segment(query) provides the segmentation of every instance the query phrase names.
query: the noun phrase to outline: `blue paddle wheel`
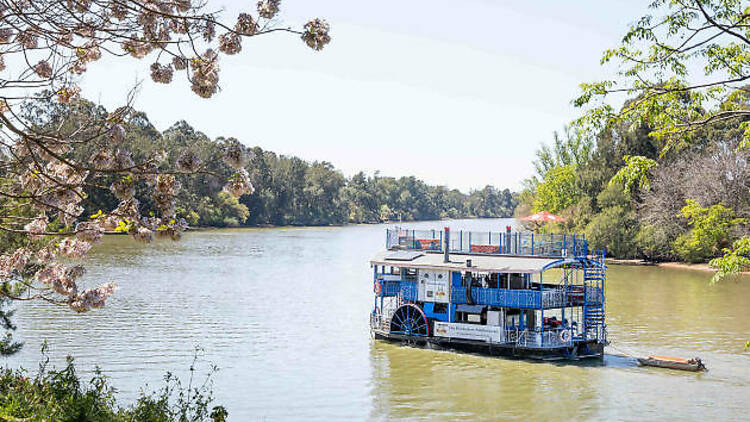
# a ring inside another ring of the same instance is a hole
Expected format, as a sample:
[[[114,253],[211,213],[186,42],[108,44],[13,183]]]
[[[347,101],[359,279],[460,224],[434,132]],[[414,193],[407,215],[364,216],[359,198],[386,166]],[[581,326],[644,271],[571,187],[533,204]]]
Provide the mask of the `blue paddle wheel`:
[[[429,336],[429,326],[427,318],[421,308],[413,304],[404,304],[395,311],[391,319],[390,328],[391,333],[414,336]]]

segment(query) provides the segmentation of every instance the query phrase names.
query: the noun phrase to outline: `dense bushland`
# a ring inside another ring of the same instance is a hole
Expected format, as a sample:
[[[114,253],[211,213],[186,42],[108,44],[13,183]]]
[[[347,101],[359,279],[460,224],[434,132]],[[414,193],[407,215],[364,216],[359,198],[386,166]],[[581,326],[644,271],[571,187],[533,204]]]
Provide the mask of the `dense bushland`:
[[[121,125],[125,131],[121,147],[127,149],[135,161],[155,156],[163,157],[165,168],[179,167],[179,160],[187,154],[201,166],[200,174],[175,175],[180,187],[176,199],[176,215],[194,226],[231,227],[265,225],[323,225],[351,223],[369,223],[467,217],[511,217],[517,204],[517,196],[508,189],[500,189],[490,186],[466,194],[454,189],[429,185],[413,176],[395,178],[359,173],[347,178],[329,162],[308,162],[297,157],[280,155],[257,147],[246,147],[235,138],[210,138],[184,121],[178,122],[163,132],[156,129],[144,113],[136,113]],[[245,167],[253,187],[252,192],[237,198],[222,190],[225,181],[233,172],[221,163],[227,148],[240,148],[247,157]],[[72,107],[49,106],[29,112],[41,128],[58,120],[57,115],[64,113],[69,120],[73,116],[108,115],[105,109],[87,101]],[[119,201],[108,186],[116,179],[112,176],[99,185],[105,188],[90,186],[85,188],[87,199],[82,202],[86,215],[96,214],[99,209],[117,205]],[[135,181],[135,188],[144,214],[157,214],[158,210],[145,182]],[[91,155],[90,147],[82,144],[73,154],[82,160]]]

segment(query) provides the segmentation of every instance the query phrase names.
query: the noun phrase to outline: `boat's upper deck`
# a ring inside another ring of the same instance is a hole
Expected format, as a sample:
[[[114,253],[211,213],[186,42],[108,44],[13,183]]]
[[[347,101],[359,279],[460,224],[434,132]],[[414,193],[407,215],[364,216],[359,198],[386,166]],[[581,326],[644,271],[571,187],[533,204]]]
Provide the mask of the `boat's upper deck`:
[[[533,274],[540,273],[551,266],[557,266],[566,263],[567,259],[543,257],[519,256],[451,254],[448,262],[444,262],[444,254],[425,251],[384,251],[375,255],[370,261],[371,265],[379,265],[434,270],[465,271],[496,273],[514,273]],[[471,267],[467,267],[467,260],[471,260]]]
[[[583,235],[571,234],[544,234],[529,232],[520,232],[507,230],[503,232],[450,231],[449,235],[445,230],[408,230],[396,228],[387,230],[386,250],[406,250],[444,252],[446,235],[449,239],[449,253],[456,254],[483,256],[502,256],[560,258],[579,257],[586,257],[588,253],[588,243]]]

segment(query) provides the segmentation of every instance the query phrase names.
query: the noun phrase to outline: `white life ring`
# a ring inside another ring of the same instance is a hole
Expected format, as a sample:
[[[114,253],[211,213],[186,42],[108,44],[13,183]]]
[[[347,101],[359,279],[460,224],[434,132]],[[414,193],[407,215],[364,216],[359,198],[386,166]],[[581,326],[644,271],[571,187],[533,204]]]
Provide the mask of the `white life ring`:
[[[560,341],[563,343],[568,343],[570,340],[570,331],[568,330],[561,330],[559,336]]]

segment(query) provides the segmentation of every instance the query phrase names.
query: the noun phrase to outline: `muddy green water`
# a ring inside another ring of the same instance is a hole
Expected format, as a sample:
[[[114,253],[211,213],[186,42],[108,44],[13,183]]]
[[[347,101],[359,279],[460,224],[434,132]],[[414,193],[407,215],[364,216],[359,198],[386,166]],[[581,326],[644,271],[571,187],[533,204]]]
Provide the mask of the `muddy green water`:
[[[5,360],[5,365],[37,368],[41,340],[48,339],[54,363],[61,363],[67,354],[75,356],[83,372],[99,364],[128,403],[145,383],[155,388],[167,369],[184,375],[196,344],[205,349],[204,358],[221,367],[214,380],[216,400],[228,408],[231,421],[262,420],[559,420],[748,420],[750,416],[750,354],[742,348],[750,333],[750,278],[709,287],[709,274],[684,270],[615,266],[610,267],[607,302],[609,332],[613,345],[602,363],[574,364],[549,364],[402,347],[371,340],[367,324],[372,302],[370,256],[384,246],[385,226],[353,226],[345,227],[206,231],[191,233],[180,243],[160,242],[143,249],[125,237],[109,237],[90,254],[87,282],[116,281],[122,287],[106,308],[81,316],[41,303],[20,307],[16,319],[19,329],[16,335],[27,343],[21,354]],[[711,372],[701,374],[639,368],[632,359],[614,355],[620,351],[641,355],[653,353],[703,358]],[[451,221],[452,229],[502,230],[507,222],[500,220]],[[444,222],[410,224],[416,228],[440,228]]]

